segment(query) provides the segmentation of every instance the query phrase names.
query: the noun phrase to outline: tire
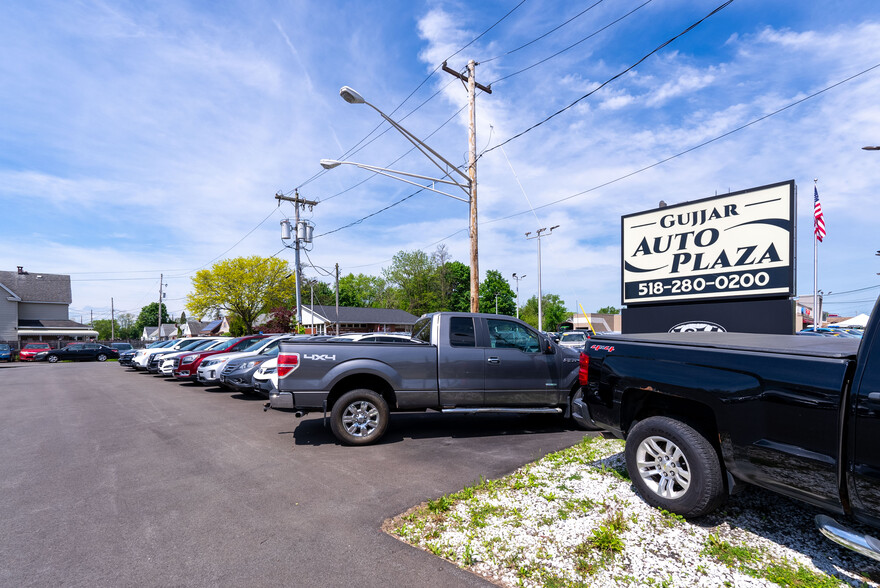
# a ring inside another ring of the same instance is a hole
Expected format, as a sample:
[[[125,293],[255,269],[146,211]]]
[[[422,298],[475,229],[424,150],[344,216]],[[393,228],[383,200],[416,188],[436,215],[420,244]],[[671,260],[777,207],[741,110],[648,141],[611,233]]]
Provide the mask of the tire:
[[[57,355],[49,355],[46,359],[47,362],[52,363],[56,363],[60,360],[59,359]]]
[[[102,353],[96,356],[96,360],[99,362],[105,362],[107,359],[107,355]]]
[[[718,508],[726,498],[720,461],[716,450],[703,434],[683,422],[668,417],[654,416],[637,423],[627,436],[625,451],[627,469],[633,483],[642,497],[648,504],[689,518],[702,516]]]
[[[384,434],[387,429],[389,417],[389,409],[383,397],[371,389],[357,389],[346,393],[335,402],[331,414],[331,429],[333,433],[344,445],[366,445],[378,441]]]

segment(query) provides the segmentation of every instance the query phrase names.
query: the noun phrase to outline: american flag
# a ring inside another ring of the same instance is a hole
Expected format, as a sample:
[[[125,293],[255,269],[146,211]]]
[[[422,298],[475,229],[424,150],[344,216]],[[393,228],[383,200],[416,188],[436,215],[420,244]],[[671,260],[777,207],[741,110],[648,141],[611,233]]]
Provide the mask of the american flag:
[[[814,186],[814,230],[815,238],[820,242],[822,242],[826,234],[824,219],[819,199],[817,187]]]

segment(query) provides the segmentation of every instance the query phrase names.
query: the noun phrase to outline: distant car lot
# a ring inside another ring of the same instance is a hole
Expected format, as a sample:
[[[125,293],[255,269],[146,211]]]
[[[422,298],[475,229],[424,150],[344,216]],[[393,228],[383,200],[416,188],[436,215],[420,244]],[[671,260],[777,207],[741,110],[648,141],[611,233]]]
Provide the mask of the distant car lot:
[[[560,419],[516,416],[399,415],[381,444],[354,450],[340,447],[319,416],[296,419],[286,412],[262,412],[262,398],[171,380],[106,363],[0,364],[0,474],[5,492],[0,493],[0,585],[63,585],[84,586],[163,585],[212,586],[345,585],[355,579],[360,586],[492,586],[481,579],[427,553],[406,546],[378,530],[383,521],[425,500],[456,491],[480,479],[499,477],[543,455],[579,441],[584,432],[562,429]]]

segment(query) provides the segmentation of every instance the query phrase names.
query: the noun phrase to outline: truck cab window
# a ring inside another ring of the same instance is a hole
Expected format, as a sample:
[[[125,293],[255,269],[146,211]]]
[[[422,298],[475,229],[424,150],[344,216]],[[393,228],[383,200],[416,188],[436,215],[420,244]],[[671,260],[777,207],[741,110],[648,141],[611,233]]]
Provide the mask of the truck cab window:
[[[517,323],[503,320],[493,319],[488,319],[487,321],[489,332],[490,346],[493,348],[515,348],[527,353],[536,353],[540,352],[540,341],[537,334]]]
[[[474,324],[472,317],[452,317],[450,321],[450,345],[454,347],[476,347]]]

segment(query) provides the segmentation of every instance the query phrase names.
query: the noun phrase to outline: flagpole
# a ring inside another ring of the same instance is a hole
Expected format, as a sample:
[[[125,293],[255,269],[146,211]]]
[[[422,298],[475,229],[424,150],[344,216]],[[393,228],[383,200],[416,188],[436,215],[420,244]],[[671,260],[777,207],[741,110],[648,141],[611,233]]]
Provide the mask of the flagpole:
[[[817,258],[818,252],[818,237],[815,230],[815,217],[814,219],[814,279],[813,314],[813,330],[816,332],[820,318],[817,314],[818,310],[818,282],[817,278],[818,264]],[[814,194],[816,193],[818,180],[814,178]],[[814,206],[814,216],[815,214],[815,204]]]

